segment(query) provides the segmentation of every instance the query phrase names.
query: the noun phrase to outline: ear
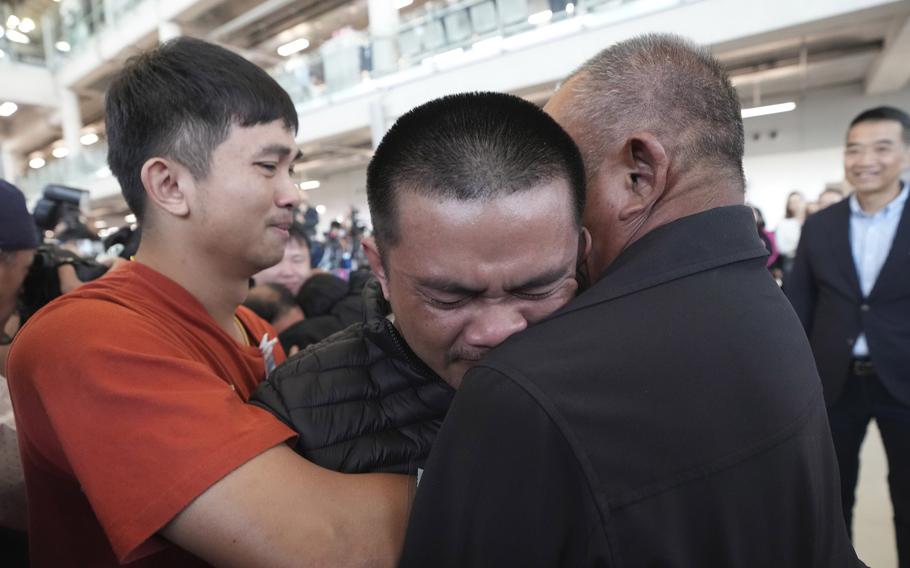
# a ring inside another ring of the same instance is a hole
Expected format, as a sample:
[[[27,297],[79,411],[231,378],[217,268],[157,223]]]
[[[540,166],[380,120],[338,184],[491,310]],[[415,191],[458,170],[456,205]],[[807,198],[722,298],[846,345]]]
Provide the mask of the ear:
[[[170,160],[155,156],[144,163],[140,174],[142,183],[146,191],[148,199],[166,212],[178,217],[185,217],[190,213],[184,185],[191,182],[192,178],[181,166]]]
[[[578,249],[576,267],[576,281],[578,282],[579,290],[586,290],[590,285],[590,275],[588,269],[587,262],[592,246],[592,240],[590,232],[584,227],[582,227],[579,237]]]
[[[582,266],[587,259],[591,251],[592,245],[592,238],[590,233],[586,227],[582,227],[579,237],[578,253],[577,260],[577,265]]]
[[[387,301],[390,301],[390,295],[388,283],[388,278],[383,265],[381,256],[374,238],[372,237],[364,237],[361,242],[372,272],[377,278],[380,283],[382,289],[383,295]]]
[[[631,135],[626,141],[622,149],[622,158],[625,171],[624,185],[628,199],[619,212],[619,219],[623,221],[642,216],[647,213],[665,192],[669,162],[665,149],[655,136],[647,132],[639,132]]]

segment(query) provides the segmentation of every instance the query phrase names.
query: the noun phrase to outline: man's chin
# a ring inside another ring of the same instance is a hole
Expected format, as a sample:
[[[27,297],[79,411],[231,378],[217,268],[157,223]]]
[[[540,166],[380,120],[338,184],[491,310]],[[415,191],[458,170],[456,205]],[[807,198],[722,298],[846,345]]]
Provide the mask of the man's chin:
[[[478,363],[477,361],[460,360],[456,363],[449,366],[448,372],[440,376],[451,386],[457,390],[460,386],[464,377],[472,367]]]
[[[258,264],[258,268],[255,273],[258,273],[272,267],[278,264],[283,258],[283,252],[281,255],[274,259],[270,257],[262,258]]]

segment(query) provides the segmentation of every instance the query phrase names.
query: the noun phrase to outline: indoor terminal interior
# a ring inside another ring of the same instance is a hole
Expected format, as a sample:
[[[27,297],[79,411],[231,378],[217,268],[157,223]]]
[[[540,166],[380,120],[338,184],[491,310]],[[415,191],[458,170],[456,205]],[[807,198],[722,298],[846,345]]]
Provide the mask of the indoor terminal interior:
[[[135,250],[141,218],[128,205],[109,160],[105,97],[131,57],[180,38],[195,38],[230,51],[263,69],[289,96],[299,124],[293,139],[300,151],[289,172],[300,203],[294,206],[294,222],[307,237],[307,274],[329,274],[346,283],[371,266],[367,246],[373,227],[368,198],[368,167],[383,138],[400,117],[429,101],[458,93],[485,91],[511,94],[542,108],[574,70],[607,47],[647,33],[673,33],[708,49],[727,74],[741,106],[744,146],[745,203],[754,209],[758,233],[769,251],[768,271],[783,289],[798,252],[801,225],[855,193],[845,170],[846,137],[853,119],[868,109],[888,106],[910,113],[910,0],[452,0],[0,0],[0,177],[20,190],[42,240],[57,252],[37,255],[46,263],[57,262],[53,254],[64,254],[82,282],[96,277],[92,270]],[[858,557],[870,567],[899,567],[887,453],[873,419],[862,443],[851,538]],[[5,393],[3,435],[0,510],[12,509],[25,501],[13,407]],[[3,529],[10,547],[21,547],[27,538],[24,527],[14,523]],[[904,165],[901,186],[906,195],[910,165]],[[287,285],[295,295],[307,285],[298,280]],[[14,347],[18,323],[5,330]],[[910,351],[906,321],[901,342]],[[61,275],[58,293],[68,291]]]

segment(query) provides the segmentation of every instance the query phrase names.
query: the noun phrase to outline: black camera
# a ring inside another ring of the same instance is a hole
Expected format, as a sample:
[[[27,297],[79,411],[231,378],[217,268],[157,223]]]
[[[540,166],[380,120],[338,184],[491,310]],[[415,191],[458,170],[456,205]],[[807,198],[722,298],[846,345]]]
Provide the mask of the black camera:
[[[73,266],[79,280],[85,282],[96,279],[106,273],[108,267],[91,259],[87,259],[51,244],[41,244],[36,251],[33,262],[25,279],[20,297],[20,318],[23,323],[42,307],[62,294],[58,270],[61,265],[69,264]]]
[[[61,222],[65,223],[69,228],[81,225],[80,216],[88,213],[89,203],[89,192],[87,191],[61,185],[52,184],[45,187],[42,197],[36,204],[33,213],[33,219],[38,228],[43,231],[52,230]]]
[[[20,316],[23,323],[43,306],[61,294],[58,267],[67,264],[72,265],[79,280],[85,282],[99,277],[107,271],[108,267],[91,259],[83,258],[53,244],[46,243],[39,246],[23,285],[20,297]],[[60,185],[50,185],[45,188],[42,197],[35,206],[33,217],[41,240],[45,231],[53,230],[62,223],[70,230],[83,225],[80,216],[88,212],[89,192]]]

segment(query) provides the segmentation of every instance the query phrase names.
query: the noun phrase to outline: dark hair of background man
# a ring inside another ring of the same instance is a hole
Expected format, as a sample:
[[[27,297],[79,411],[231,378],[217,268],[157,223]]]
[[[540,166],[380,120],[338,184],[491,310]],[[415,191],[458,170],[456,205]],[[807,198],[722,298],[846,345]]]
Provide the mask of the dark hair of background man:
[[[289,228],[289,235],[290,239],[305,247],[310,254],[312,254],[312,244],[305,231],[305,226],[301,223],[294,221]]]
[[[585,149],[585,160],[590,169],[598,167],[609,146],[637,131],[645,130],[656,134],[682,167],[693,170],[696,165],[729,174],[730,182],[745,190],[742,162],[744,147],[744,133],[739,98],[724,69],[706,48],[670,34],[649,34],[624,41],[598,54],[573,73],[568,80],[577,79],[574,87],[579,104],[572,112],[573,123],[579,125],[579,146]]]
[[[279,317],[286,315],[291,309],[298,307],[294,296],[285,286],[275,283],[268,283],[254,289],[242,304],[248,308],[261,318],[271,323]]]
[[[902,127],[902,139],[905,145],[910,146],[910,115],[899,109],[888,106],[880,106],[864,111],[851,121],[848,130],[857,124],[863,122],[890,121],[898,122]]]
[[[447,96],[422,105],[400,117],[382,140],[368,168],[367,177],[367,194],[379,253],[398,243],[397,210],[400,192],[410,192],[435,198],[468,201],[492,199],[535,188],[543,183],[564,178],[569,184],[576,221],[580,224],[585,197],[584,168],[579,151],[572,140],[553,119],[532,103],[511,95],[496,93],[467,93]]]
[[[145,193],[140,177],[141,168],[148,159],[157,156],[170,158],[187,167],[196,179],[204,179],[208,175],[210,158],[214,149],[227,138],[232,124],[247,127],[282,119],[289,130],[298,131],[297,113],[289,96],[265,71],[231,51],[196,39],[183,37],[166,42],[156,49],[131,58],[109,89],[106,100],[106,127],[109,143],[108,160],[110,168],[120,183],[125,200],[140,221],[144,217]]]

